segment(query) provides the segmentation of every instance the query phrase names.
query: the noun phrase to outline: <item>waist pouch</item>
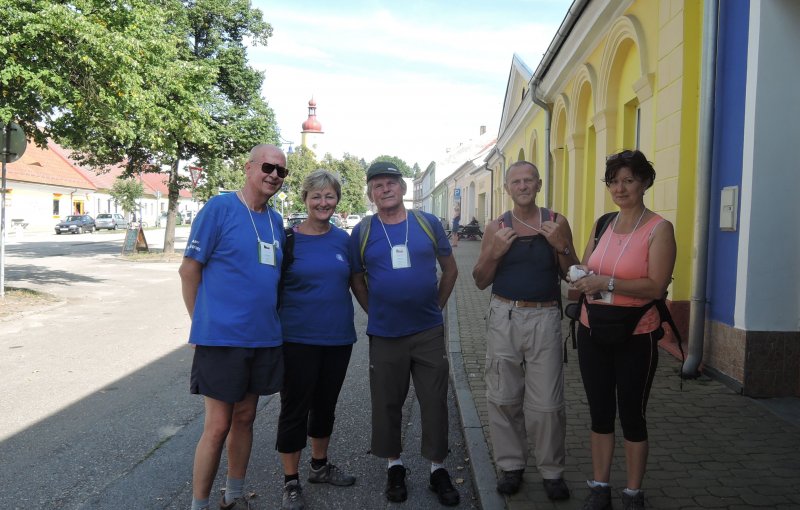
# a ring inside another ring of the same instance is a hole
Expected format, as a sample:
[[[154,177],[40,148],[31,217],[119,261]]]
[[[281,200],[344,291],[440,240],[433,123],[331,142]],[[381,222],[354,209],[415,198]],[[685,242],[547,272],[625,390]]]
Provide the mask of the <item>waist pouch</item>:
[[[632,336],[639,322],[646,312],[654,305],[654,301],[640,307],[633,307],[585,303],[589,325],[590,339],[602,345],[614,345],[623,343]]]

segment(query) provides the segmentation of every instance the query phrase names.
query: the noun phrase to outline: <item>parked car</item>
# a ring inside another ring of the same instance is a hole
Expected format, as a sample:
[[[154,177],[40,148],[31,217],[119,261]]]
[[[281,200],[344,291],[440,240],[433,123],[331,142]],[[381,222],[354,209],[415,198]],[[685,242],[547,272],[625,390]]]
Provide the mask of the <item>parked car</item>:
[[[334,213],[331,217],[329,222],[339,228],[343,228],[342,229],[346,228],[345,225],[344,221],[338,213]]]
[[[88,215],[70,215],[60,222],[55,227],[55,234],[70,233],[74,234],[76,233],[93,232],[96,228],[94,219]]]
[[[360,222],[362,218],[360,215],[356,214],[351,214],[347,216],[346,221],[346,228],[352,229],[353,228]]]
[[[124,229],[128,227],[128,222],[121,214],[115,213],[101,213],[103,214],[98,214],[95,220],[95,226],[96,230],[106,229],[111,230],[115,230],[118,228]]]
[[[308,218],[308,215],[305,213],[295,213],[289,216],[286,222],[287,228],[291,228]]]

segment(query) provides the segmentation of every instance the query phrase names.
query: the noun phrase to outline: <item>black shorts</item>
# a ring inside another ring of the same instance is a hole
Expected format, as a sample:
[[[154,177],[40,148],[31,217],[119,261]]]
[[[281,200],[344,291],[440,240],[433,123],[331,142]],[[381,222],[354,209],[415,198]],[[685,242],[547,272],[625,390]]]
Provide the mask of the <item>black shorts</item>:
[[[280,392],[284,373],[282,347],[249,348],[205,346],[198,345],[195,350],[190,381],[190,393],[198,394],[229,403],[235,403],[243,400],[246,394],[268,395]]]

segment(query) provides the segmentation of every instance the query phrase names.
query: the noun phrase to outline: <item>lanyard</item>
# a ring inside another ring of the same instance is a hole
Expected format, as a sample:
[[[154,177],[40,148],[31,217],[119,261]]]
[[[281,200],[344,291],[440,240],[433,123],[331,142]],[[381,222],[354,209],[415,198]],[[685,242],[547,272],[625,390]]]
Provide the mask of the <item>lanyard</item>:
[[[612,268],[611,277],[613,279],[615,274],[616,268],[630,241],[634,232],[636,231],[647,209],[645,206],[632,231],[627,236],[625,243],[616,260]],[[609,245],[611,242],[611,235],[606,244],[598,268],[598,272],[602,269],[602,265]],[[611,228],[611,233],[613,234],[619,215],[618,213]]]
[[[237,192],[237,195],[245,206],[252,223],[257,239],[260,244],[261,241],[260,236],[253,218],[250,208],[247,204],[243,195],[243,192]],[[275,242],[275,237],[271,214],[269,204],[266,208],[271,231],[273,245]]]
[[[378,216],[379,222],[380,222],[391,250],[393,246],[386,230],[384,224],[381,219],[379,213]],[[406,210],[406,217],[405,219],[406,223],[405,244],[403,245],[407,246],[408,242],[409,227],[408,225],[409,221],[408,220],[408,214]]]

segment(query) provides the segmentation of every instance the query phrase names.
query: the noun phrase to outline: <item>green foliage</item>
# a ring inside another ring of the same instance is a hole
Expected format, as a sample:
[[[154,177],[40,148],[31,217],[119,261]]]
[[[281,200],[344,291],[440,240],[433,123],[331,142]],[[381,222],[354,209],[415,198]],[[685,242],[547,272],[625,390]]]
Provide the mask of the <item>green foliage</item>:
[[[195,189],[195,198],[202,202],[206,202],[213,196],[218,194],[220,189],[229,190],[236,190],[242,188],[245,182],[244,166],[248,158],[247,154],[235,157],[231,160],[224,160],[214,159],[200,166],[205,169],[204,182]]]
[[[418,163],[415,162],[412,169],[413,171],[413,178],[416,179],[420,176],[422,172],[420,167],[419,167]]]
[[[143,196],[144,192],[143,186],[141,182],[134,178],[118,178],[115,181],[109,193],[117,202],[125,212],[130,213],[135,211],[136,207],[136,200]]]
[[[328,154],[323,161],[322,166],[338,176],[342,186],[342,197],[336,211],[350,213],[362,213],[366,211],[365,193],[366,181],[366,167],[363,162],[363,159],[348,154],[344,154],[342,160],[334,159]]]
[[[393,163],[401,172],[404,177],[414,177],[414,172],[405,161],[398,157],[394,156],[384,155],[380,155],[371,162],[369,166],[379,161],[383,161]]]
[[[282,190],[288,195],[284,209],[285,213],[305,211],[305,205],[302,201],[301,196],[301,188],[303,180],[313,171],[320,168],[313,151],[302,145],[295,149],[294,153],[287,155],[287,166],[289,173],[284,182]],[[277,203],[277,199],[273,199],[273,203]]]

